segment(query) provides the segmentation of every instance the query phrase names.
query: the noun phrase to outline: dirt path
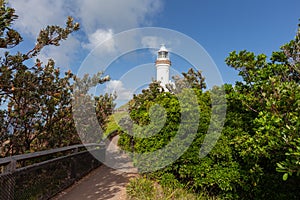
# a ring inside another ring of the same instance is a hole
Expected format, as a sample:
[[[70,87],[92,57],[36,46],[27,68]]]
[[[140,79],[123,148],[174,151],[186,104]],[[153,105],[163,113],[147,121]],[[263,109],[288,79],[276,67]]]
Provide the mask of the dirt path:
[[[132,163],[128,157],[120,152],[117,146],[118,136],[116,136],[108,146],[106,156],[106,162],[109,166],[103,165],[96,169],[89,174],[78,182],[52,199],[53,200],[113,200],[126,200],[126,186],[130,178],[137,176],[137,170],[133,167]]]

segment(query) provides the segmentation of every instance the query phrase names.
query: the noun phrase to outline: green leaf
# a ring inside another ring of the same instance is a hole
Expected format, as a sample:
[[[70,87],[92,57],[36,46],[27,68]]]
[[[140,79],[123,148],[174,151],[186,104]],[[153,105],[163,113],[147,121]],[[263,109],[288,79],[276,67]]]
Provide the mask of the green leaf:
[[[285,173],[283,176],[283,180],[286,181],[288,178],[288,173]]]

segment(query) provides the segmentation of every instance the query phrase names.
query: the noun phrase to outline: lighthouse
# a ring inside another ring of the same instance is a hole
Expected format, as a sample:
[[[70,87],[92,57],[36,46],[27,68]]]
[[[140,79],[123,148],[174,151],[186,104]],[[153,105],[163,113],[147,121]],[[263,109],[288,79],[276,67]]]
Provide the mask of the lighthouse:
[[[160,82],[162,87],[165,89],[166,89],[166,84],[170,84],[169,75],[170,70],[171,62],[169,58],[169,53],[165,46],[166,45],[161,45],[161,46],[158,52],[157,53],[157,58],[155,63],[156,69],[156,80]]]

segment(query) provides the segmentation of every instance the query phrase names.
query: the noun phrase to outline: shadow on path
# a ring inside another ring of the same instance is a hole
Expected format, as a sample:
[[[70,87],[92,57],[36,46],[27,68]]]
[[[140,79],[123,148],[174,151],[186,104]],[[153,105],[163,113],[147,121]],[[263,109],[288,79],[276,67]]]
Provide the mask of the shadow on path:
[[[112,168],[103,165],[96,169],[79,181],[69,188],[62,192],[51,200],[114,200],[126,200],[126,186],[130,178],[137,176],[137,170],[133,166],[131,160],[124,154],[119,154],[120,150],[116,147],[118,136],[116,136],[108,146],[108,150],[106,155],[107,159],[106,162],[109,162]]]

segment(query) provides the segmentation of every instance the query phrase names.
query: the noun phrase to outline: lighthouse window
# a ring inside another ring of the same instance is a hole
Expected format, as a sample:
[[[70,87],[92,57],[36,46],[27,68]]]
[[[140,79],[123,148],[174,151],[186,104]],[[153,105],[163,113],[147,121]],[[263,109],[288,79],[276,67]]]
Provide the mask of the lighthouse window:
[[[159,52],[159,58],[166,58],[166,52]]]

